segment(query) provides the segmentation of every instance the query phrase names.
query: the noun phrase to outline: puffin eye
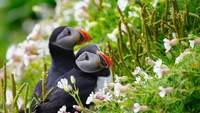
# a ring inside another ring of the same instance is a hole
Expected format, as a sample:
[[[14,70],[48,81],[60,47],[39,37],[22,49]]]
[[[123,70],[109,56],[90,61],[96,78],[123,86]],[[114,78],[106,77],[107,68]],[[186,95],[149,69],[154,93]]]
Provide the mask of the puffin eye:
[[[86,55],[84,60],[89,60],[89,58],[87,54]]]
[[[71,32],[72,31],[68,30],[66,35],[69,36],[71,35]]]

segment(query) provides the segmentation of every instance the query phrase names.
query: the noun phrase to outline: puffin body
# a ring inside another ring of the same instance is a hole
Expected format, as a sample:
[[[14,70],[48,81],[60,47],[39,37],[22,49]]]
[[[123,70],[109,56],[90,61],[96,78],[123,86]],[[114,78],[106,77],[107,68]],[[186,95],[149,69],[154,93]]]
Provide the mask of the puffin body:
[[[79,91],[79,95],[82,102],[84,106],[88,107],[88,105],[86,105],[86,101],[89,95],[95,88],[97,84],[97,81],[98,77],[106,77],[110,75],[110,71],[109,68],[112,64],[112,61],[107,58],[99,49],[97,45],[91,44],[93,45],[88,45],[84,47],[79,50],[76,56],[75,64],[76,64],[74,68],[57,79],[57,80],[53,85],[55,90],[51,93],[46,102],[40,104],[36,107],[35,112],[38,113],[56,113],[64,104],[67,108],[67,112],[74,112],[73,105],[77,105],[77,104],[73,97],[66,92],[62,89],[61,89],[57,86],[58,82],[62,79],[67,79],[69,85],[73,86],[70,80],[70,76],[73,75],[76,81],[76,83],[75,84]]]
[[[75,57],[73,49],[75,45],[78,45],[86,42],[90,40],[91,38],[85,31],[78,29],[71,28],[71,27],[62,26],[57,28],[52,32],[52,33],[50,37],[49,46],[49,50],[52,58],[52,62],[51,66],[48,71],[48,73],[46,85],[46,92],[48,92],[52,87],[52,86],[57,79],[65,73],[71,70],[75,65]],[[34,90],[34,91],[38,96],[38,97],[42,98],[42,81],[40,80],[36,86]]]

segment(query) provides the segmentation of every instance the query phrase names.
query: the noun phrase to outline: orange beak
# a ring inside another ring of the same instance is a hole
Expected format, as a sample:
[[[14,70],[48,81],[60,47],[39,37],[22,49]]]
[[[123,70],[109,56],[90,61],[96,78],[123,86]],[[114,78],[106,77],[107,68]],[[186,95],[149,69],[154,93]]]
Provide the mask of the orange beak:
[[[84,36],[85,40],[84,42],[86,42],[92,39],[90,35],[86,32],[84,30],[78,29],[77,30]]]
[[[106,67],[109,68],[112,64],[113,66],[113,63],[107,56],[102,53],[103,52],[98,51],[97,53],[105,60],[108,66]]]

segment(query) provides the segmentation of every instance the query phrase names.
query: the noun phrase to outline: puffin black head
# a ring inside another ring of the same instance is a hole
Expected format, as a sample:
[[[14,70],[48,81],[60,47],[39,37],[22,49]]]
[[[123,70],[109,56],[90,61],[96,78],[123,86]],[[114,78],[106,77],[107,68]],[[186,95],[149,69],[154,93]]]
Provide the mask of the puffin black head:
[[[86,42],[91,39],[90,35],[84,31],[79,29],[75,29],[71,27],[62,26],[57,28],[53,31],[53,32],[50,37],[50,45],[53,45],[61,48],[67,50],[72,50],[75,45],[77,44],[81,44],[85,42]]]
[[[90,45],[88,45],[80,49],[76,56],[77,57],[75,62],[79,69],[83,71],[84,72],[88,73],[92,73],[100,71],[106,68],[108,68],[113,64],[111,60],[101,52],[100,51],[98,46],[94,44]]]

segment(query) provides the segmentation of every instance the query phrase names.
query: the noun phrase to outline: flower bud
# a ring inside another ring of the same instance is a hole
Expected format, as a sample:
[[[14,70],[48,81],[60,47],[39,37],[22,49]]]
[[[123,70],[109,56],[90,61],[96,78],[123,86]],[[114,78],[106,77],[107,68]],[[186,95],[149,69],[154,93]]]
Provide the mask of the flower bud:
[[[114,88],[115,84],[116,83],[110,83],[106,86],[109,88]]]
[[[119,77],[120,81],[122,81],[123,82],[128,80],[128,77],[126,76],[121,76],[123,77]]]
[[[92,102],[96,104],[96,105],[102,103],[102,100],[97,99],[93,99]]]
[[[112,34],[116,35],[115,36],[119,34],[118,28],[115,28],[112,32]]]
[[[108,3],[103,2],[102,5],[104,7],[110,7],[112,6]]]
[[[173,46],[178,44],[179,40],[177,39],[173,39],[171,40],[170,41],[170,45]]]
[[[130,84],[125,85],[127,86],[122,86],[120,87],[120,91],[121,93],[125,93],[129,91],[130,85]]]
[[[96,99],[103,100],[104,100],[105,97],[103,95],[97,94],[96,97]]]
[[[195,44],[200,44],[200,38],[197,38],[194,40]]]
[[[74,75],[70,76],[70,79],[73,85],[74,84],[76,83],[74,76],[72,76]]]
[[[91,28],[97,26],[98,23],[95,21],[93,21],[89,23],[89,27]]]
[[[155,66],[155,62],[148,57],[144,59],[146,60],[146,61],[149,65],[154,66]]]
[[[165,52],[167,57],[170,59],[172,59],[172,56],[170,52],[168,51],[166,52]]]
[[[148,110],[148,106],[140,106],[140,111],[143,112]]]
[[[181,41],[181,45],[187,47],[188,45],[185,41]]]
[[[73,105],[73,108],[78,111],[82,111],[82,107],[77,105]]]
[[[72,91],[72,87],[69,85],[65,85],[64,88],[65,91],[68,92]]]
[[[173,87],[167,87],[169,88],[165,88],[166,93],[171,93],[173,91]]]
[[[37,6],[33,6],[32,9],[33,11],[37,13],[41,13],[42,12],[42,8],[41,7],[36,5]]]
[[[162,68],[162,73],[165,74],[169,74],[170,73],[170,69],[168,68],[164,68],[163,70]]]

